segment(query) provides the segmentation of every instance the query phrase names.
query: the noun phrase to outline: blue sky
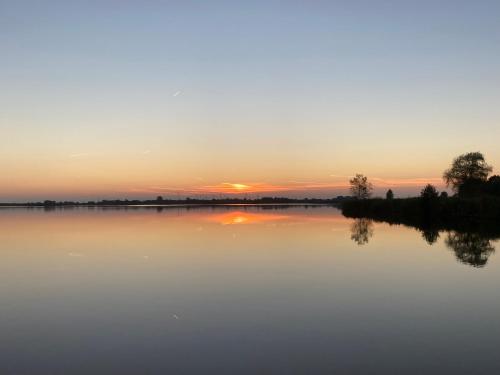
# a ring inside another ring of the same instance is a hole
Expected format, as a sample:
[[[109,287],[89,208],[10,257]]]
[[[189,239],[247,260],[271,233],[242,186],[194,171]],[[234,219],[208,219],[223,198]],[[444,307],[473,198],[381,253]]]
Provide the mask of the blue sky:
[[[298,190],[324,183],[323,195],[343,192],[342,182],[331,176],[348,176],[358,172],[384,180],[402,179],[401,195],[418,191],[419,186],[404,186],[404,179],[438,178],[454,156],[467,151],[482,150],[491,164],[500,166],[499,136],[500,100],[500,3],[495,1],[247,1],[0,1],[0,83],[0,130],[7,141],[0,151],[0,167],[9,178],[0,191],[0,199],[24,199],[45,196],[92,197],[156,193],[155,186],[183,190],[226,183],[267,184],[284,187],[297,180],[309,182]]]

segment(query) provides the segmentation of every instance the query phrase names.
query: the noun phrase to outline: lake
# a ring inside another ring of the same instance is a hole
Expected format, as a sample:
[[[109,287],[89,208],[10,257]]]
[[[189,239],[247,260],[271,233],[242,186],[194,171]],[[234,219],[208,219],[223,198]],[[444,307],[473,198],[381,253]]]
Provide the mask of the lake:
[[[21,208],[0,208],[0,373],[8,375],[105,374],[490,374],[500,372],[500,256],[494,253],[499,241],[454,232],[425,233],[406,227],[344,218],[337,208],[324,206],[294,207],[229,206],[217,207],[27,209]]]

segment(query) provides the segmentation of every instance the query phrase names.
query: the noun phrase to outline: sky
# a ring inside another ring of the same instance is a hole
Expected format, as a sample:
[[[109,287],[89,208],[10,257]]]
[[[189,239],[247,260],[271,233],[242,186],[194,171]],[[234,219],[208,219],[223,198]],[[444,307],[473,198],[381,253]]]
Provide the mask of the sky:
[[[348,194],[348,179],[358,172],[368,176],[380,196],[391,187],[397,196],[416,195],[427,182],[443,190],[442,173],[459,154],[480,150],[500,174],[500,1],[382,1],[155,1],[151,0],[49,1],[0,0],[0,201],[130,198],[245,195],[256,196],[328,197]]]

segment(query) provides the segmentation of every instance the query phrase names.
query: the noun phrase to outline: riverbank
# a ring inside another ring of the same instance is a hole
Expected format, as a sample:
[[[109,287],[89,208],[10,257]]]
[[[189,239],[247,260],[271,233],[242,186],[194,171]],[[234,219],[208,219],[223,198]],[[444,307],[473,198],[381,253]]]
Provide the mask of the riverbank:
[[[342,212],[344,216],[352,218],[367,218],[392,224],[403,224],[421,229],[434,228],[441,230],[477,231],[500,234],[500,198],[487,196],[468,199],[455,197],[445,197],[431,199],[417,198],[393,199],[371,199],[346,201],[342,203]]]

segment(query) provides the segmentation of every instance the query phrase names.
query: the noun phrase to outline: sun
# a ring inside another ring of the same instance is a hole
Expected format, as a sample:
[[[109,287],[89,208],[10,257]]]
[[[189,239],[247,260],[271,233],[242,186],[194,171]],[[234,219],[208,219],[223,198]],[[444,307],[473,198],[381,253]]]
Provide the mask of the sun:
[[[251,188],[249,185],[234,183],[230,183],[232,184],[229,184],[234,190],[239,191],[243,191],[247,190]]]
[[[197,188],[197,192],[202,193],[211,193],[234,194],[245,194],[258,193],[271,192],[286,191],[290,189],[284,186],[276,185],[272,185],[265,183],[260,182],[250,183],[240,183],[226,182],[222,182],[216,185],[208,185]]]

